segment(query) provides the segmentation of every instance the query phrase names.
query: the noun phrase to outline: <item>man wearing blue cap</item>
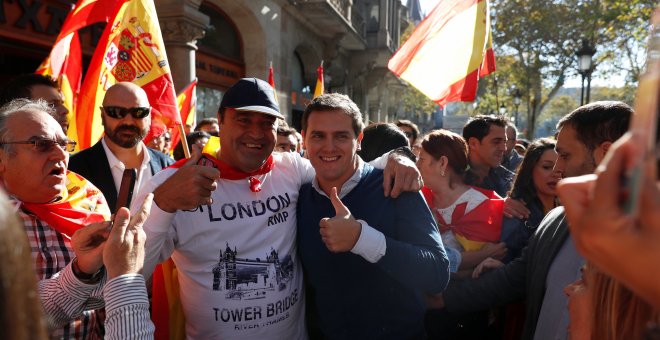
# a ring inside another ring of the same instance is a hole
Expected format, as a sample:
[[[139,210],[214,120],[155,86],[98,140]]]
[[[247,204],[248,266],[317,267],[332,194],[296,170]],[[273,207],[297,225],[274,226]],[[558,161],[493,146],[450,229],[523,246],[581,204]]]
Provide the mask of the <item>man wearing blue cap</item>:
[[[314,178],[314,172],[308,161],[293,153],[273,153],[276,139],[277,119],[282,118],[271,85],[257,78],[243,78],[225,92],[219,111],[221,148],[217,153],[200,155],[196,148],[191,160],[181,162],[155,176],[142,193],[154,192],[154,203],[150,218],[144,227],[148,237],[144,273],[148,278],[156,264],[171,256],[178,269],[180,296],[186,319],[186,335],[192,338],[306,339],[302,271],[296,248],[296,207],[300,186]],[[412,161],[409,172],[396,179],[406,190],[418,190],[420,185]],[[401,192],[399,184],[389,191],[392,181],[386,180],[385,194],[396,196]]]

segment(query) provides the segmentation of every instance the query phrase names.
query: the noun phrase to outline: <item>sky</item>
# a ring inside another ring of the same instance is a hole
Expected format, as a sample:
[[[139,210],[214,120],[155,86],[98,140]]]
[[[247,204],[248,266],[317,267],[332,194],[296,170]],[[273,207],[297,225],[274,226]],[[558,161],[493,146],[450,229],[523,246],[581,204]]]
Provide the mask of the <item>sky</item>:
[[[592,86],[617,86],[615,87],[623,86],[625,82],[624,75],[616,76],[611,77],[607,79],[598,78],[597,71],[592,80]],[[428,14],[437,4],[441,0],[419,0],[424,15]],[[581,78],[578,74],[577,76],[567,78],[565,82],[565,87],[581,87]]]

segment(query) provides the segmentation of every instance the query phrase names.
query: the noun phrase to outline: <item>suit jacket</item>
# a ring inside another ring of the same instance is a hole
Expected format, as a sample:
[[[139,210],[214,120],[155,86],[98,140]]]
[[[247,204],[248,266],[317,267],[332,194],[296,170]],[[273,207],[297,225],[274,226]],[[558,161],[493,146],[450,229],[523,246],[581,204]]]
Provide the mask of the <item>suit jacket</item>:
[[[526,315],[522,339],[533,339],[546,288],[546,280],[549,269],[555,257],[563,244],[569,236],[569,231],[563,207],[558,207],[549,212],[529,241],[528,245],[523,251],[521,256],[501,268],[487,272],[476,279],[453,282],[443,294],[445,306],[451,313],[460,313],[483,310],[521,300],[526,299]]]
[[[106,154],[101,140],[92,147],[77,153],[70,158],[69,164],[68,168],[89,180],[102,192],[106,199],[110,208],[114,213],[117,202],[118,193],[114,181]],[[150,166],[152,175],[172,164],[175,161],[163,153],[147,148],[150,158]]]

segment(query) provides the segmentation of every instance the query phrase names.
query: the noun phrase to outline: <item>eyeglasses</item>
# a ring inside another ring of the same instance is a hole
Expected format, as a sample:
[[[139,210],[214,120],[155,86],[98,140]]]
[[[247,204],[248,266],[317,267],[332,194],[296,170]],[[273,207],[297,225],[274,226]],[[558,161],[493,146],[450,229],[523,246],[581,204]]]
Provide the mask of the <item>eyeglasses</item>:
[[[147,107],[140,107],[126,108],[114,106],[103,106],[99,108],[104,111],[109,117],[116,119],[123,119],[126,115],[130,114],[134,119],[141,119],[147,117],[150,113],[151,108]]]
[[[65,151],[69,152],[73,152],[77,144],[75,141],[67,140],[60,140],[60,141],[48,139],[37,139],[29,141],[20,141],[8,142],[0,143],[0,145],[17,144],[32,144],[37,151],[43,153],[51,152],[56,145]]]

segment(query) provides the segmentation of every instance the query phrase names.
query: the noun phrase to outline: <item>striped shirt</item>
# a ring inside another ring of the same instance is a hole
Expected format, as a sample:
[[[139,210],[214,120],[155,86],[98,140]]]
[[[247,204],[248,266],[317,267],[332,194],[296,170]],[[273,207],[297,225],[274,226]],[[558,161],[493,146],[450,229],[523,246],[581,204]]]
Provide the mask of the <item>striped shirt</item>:
[[[17,212],[23,221],[31,249],[31,253],[38,281],[51,278],[57,273],[61,271],[71,262],[75,255],[69,239],[49,226],[35,215],[21,208]],[[66,324],[62,324],[59,328],[51,330],[50,337],[54,339],[103,339],[104,335],[103,325],[104,313],[102,300],[91,301],[87,304],[89,308],[83,312],[74,320]],[[17,207],[20,203],[14,200],[13,202]]]
[[[55,274],[52,278],[39,281],[39,290],[41,301],[47,316],[48,326],[57,327],[67,323],[70,319],[78,316],[90,305],[90,301],[98,301],[105,300],[106,310],[105,339],[111,340],[120,339],[153,339],[154,327],[149,314],[149,305],[144,277],[139,274],[125,274],[107,281],[105,275],[98,284],[85,284],[76,279],[72,271],[71,265],[67,265],[64,270]]]

